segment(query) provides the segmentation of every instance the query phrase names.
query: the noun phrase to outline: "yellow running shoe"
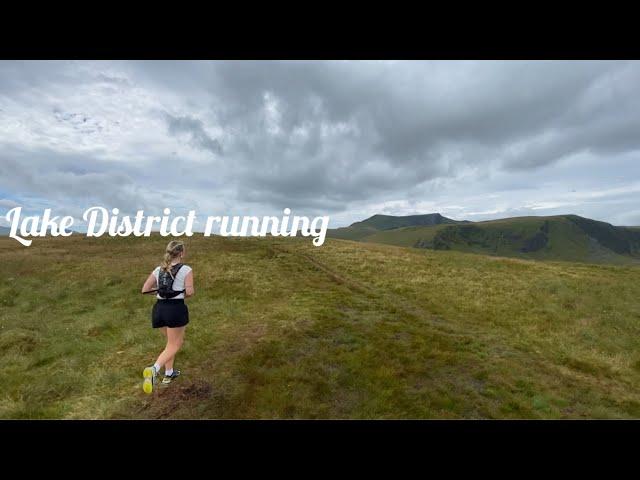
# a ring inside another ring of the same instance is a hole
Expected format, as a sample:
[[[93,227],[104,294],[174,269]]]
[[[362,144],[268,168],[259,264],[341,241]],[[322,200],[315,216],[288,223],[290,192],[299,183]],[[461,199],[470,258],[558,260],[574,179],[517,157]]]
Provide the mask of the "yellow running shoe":
[[[146,367],[143,371],[143,379],[144,377],[143,386],[143,391],[148,394],[151,394],[156,380],[157,372],[154,366]]]

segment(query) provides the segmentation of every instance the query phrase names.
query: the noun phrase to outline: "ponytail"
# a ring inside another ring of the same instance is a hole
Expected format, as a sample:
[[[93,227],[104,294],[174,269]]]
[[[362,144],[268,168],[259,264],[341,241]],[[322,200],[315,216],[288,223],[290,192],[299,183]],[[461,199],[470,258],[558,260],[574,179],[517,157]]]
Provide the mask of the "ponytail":
[[[161,269],[166,272],[170,272],[172,261],[180,255],[184,250],[184,243],[177,241],[172,241],[167,245],[166,249],[161,266]]]

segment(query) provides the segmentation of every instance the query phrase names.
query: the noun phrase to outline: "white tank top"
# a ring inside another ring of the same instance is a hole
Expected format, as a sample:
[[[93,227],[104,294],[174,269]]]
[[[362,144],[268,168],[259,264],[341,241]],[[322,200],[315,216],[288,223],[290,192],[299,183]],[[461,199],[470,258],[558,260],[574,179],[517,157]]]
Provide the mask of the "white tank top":
[[[185,277],[193,270],[187,265],[183,265],[178,272],[175,277],[173,284],[173,290],[180,291],[185,289]],[[156,285],[158,282],[160,269],[160,265],[152,272],[156,280]],[[185,297],[184,293],[182,293],[172,298],[176,299],[184,299]],[[159,299],[163,299],[157,294],[156,297]]]

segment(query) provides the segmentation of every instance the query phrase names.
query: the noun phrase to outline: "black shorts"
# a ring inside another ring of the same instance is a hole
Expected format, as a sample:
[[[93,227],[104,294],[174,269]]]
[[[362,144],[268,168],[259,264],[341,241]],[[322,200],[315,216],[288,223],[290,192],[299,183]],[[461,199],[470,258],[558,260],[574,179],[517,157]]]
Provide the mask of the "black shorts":
[[[182,327],[188,324],[189,320],[189,314],[187,306],[183,299],[158,299],[152,310],[152,328],[159,328],[164,327],[175,328]]]

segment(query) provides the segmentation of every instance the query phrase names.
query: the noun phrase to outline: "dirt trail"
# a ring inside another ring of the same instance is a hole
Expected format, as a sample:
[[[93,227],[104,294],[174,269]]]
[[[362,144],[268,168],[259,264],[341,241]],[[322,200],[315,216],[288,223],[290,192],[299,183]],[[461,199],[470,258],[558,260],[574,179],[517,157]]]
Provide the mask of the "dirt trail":
[[[454,324],[428,311],[405,298],[396,295],[387,291],[362,283],[337,272],[328,265],[308,254],[294,251],[280,245],[269,246],[276,252],[295,256],[304,260],[315,269],[324,273],[336,283],[344,286],[358,293],[363,294],[375,304],[379,310],[391,313],[399,313],[416,321],[430,324],[435,329],[443,335],[468,338],[472,337],[476,339],[480,336],[487,335],[482,330],[468,325],[463,327]]]

